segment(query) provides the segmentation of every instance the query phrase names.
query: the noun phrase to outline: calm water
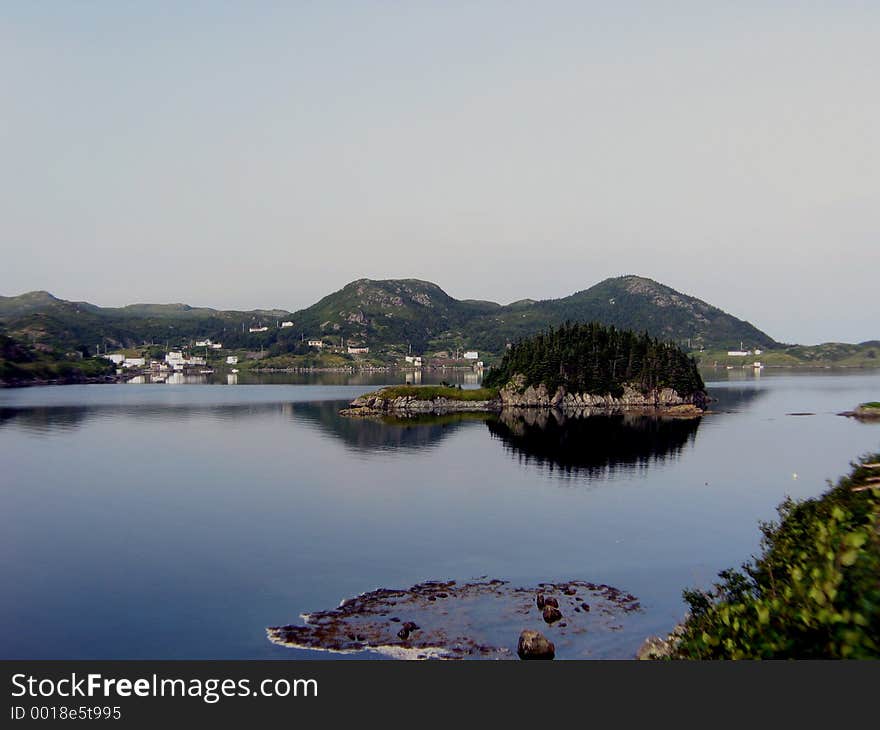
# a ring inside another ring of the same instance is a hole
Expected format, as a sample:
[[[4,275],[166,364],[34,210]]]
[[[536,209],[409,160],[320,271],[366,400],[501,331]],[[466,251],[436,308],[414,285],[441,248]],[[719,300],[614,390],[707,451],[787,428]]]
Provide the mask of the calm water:
[[[327,656],[273,645],[266,640],[265,627],[298,621],[299,613],[334,607],[341,598],[384,586],[403,587],[427,579],[467,579],[486,575],[525,584],[576,579],[610,584],[638,596],[644,609],[604,644],[599,656],[631,656],[644,636],[667,629],[682,616],[681,588],[709,583],[719,569],[738,565],[758,548],[758,520],[772,518],[783,496],[814,496],[861,454],[880,449],[880,428],[834,415],[880,394],[880,374],[763,376],[709,384],[716,411],[697,422],[604,417],[590,420],[449,418],[397,426],[339,418],[336,411],[368,384],[110,385],[50,387],[0,391],[0,447],[3,508],[0,515],[0,658],[279,658]],[[369,386],[392,376],[373,375]]]

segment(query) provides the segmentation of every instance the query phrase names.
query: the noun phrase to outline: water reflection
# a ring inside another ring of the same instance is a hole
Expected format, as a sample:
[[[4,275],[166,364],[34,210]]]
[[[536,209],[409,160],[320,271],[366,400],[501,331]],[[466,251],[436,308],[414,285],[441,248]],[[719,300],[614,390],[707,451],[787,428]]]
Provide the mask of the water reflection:
[[[678,419],[626,413],[605,415],[565,414],[559,410],[528,410],[506,411],[487,423],[490,433],[502,442],[507,450],[526,464],[534,464],[567,474],[582,474],[592,477],[604,477],[612,474],[618,469],[643,469],[654,463],[677,457],[685,446],[694,442],[701,418]]]
[[[231,421],[274,414],[285,420],[295,418],[333,436],[355,451],[363,452],[422,449],[435,447],[461,428],[487,423],[491,433],[512,450],[530,460],[568,471],[585,469],[596,471],[622,464],[644,464],[652,459],[676,453],[695,434],[698,422],[665,420],[658,425],[645,416],[593,416],[575,419],[547,410],[537,410],[503,415],[499,418],[485,414],[453,414],[402,419],[357,419],[341,417],[338,412],[349,400],[301,401],[299,392],[291,400],[273,399],[270,390],[259,390],[268,400],[224,403],[213,399],[219,391],[196,389],[179,401],[154,398],[164,390],[125,391],[125,395],[140,393],[151,396],[114,403],[113,392],[106,389],[88,391],[88,395],[106,394],[107,400],[85,405],[35,405],[0,408],[0,429],[14,424],[26,432],[43,435],[77,429],[87,421],[117,418],[166,421],[179,424],[193,419]],[[763,389],[728,387],[713,390],[717,400],[712,409],[719,412],[737,411],[766,393]],[[205,402],[200,403],[192,396],[205,394]],[[321,397],[315,388],[313,397]]]
[[[15,426],[28,433],[43,435],[59,432],[68,432],[81,427],[89,421],[120,417],[136,420],[167,421],[171,423],[179,423],[194,419],[206,419],[222,421],[230,421],[277,412],[292,417],[293,403],[254,403],[248,404],[192,406],[162,404],[74,406],[66,406],[15,408],[0,408],[0,429],[9,426]]]
[[[403,419],[364,419],[339,416],[340,403],[309,404],[298,408],[297,413],[300,421],[310,421],[325,431],[340,439],[349,447],[357,451],[368,452],[402,449],[407,450],[419,450],[434,447],[460,428],[469,424],[480,424],[486,420],[486,414],[472,414],[462,413],[439,416],[429,415]]]

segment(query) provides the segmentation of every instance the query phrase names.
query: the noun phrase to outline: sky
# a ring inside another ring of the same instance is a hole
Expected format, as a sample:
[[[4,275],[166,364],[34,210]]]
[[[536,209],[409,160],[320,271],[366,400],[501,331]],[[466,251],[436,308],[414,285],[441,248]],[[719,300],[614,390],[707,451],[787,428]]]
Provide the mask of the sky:
[[[861,341],[880,338],[877,291],[880,256],[880,2],[489,2],[138,2],[5,2],[0,9],[0,295],[45,288],[60,297],[114,306],[135,302],[180,302],[222,308],[302,308],[357,278],[418,278],[436,282],[454,297],[509,301],[562,297],[614,275],[640,274],[711,302],[785,342]]]

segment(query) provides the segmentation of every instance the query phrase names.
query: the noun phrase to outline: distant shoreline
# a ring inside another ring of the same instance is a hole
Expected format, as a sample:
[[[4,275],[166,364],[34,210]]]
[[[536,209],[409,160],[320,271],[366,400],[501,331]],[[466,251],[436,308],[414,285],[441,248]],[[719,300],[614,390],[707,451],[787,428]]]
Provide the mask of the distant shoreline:
[[[309,367],[291,368],[246,368],[241,370],[239,374],[300,374],[323,373],[377,373],[388,372],[393,373],[438,372],[473,372],[470,366],[430,366],[419,369],[389,365],[382,366]],[[139,375],[149,375],[149,372],[129,373],[121,375],[94,376],[24,380],[0,381],[0,389],[45,386],[92,384],[120,384]],[[799,364],[797,365],[764,365],[763,371],[833,372],[838,371],[854,372],[861,371],[872,373],[880,370],[880,363],[876,366],[856,365],[831,365]],[[755,371],[749,366],[735,367],[731,370],[721,366],[698,366],[700,371],[714,373]]]

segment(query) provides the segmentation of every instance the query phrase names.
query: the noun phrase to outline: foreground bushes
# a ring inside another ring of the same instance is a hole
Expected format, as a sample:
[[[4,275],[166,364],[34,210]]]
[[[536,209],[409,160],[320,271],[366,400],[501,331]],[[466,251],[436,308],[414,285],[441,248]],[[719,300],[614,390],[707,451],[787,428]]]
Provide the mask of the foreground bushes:
[[[854,466],[852,473],[820,497],[797,502],[787,499],[779,508],[779,522],[762,524],[761,555],[743,566],[741,571],[725,570],[711,591],[688,590],[683,593],[691,611],[670,647],[670,655],[682,658],[880,658],[880,482],[880,468],[865,465],[878,465],[880,453]]]

